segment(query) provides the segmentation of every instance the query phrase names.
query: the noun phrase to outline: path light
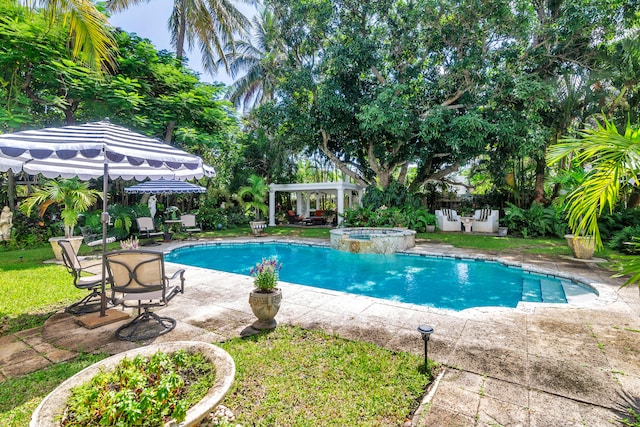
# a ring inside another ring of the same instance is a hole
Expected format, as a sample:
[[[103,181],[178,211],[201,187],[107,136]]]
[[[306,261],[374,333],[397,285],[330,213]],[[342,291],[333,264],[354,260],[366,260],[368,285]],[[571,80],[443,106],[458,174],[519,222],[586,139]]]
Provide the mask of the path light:
[[[430,336],[434,331],[433,327],[429,325],[421,325],[416,329],[421,333],[424,344],[424,358],[425,370],[426,370],[428,365],[427,364],[428,359],[427,357],[428,343]]]

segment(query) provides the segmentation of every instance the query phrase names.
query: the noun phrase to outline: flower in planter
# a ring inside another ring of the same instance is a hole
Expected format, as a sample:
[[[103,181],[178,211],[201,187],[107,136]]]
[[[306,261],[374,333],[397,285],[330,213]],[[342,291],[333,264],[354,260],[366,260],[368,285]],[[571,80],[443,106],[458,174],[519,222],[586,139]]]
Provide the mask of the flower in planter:
[[[139,241],[137,237],[133,236],[128,239],[120,241],[120,245],[121,249],[126,250],[133,250],[138,249],[139,243]]]
[[[274,256],[270,258],[264,258],[251,269],[250,272],[251,276],[254,277],[254,286],[259,290],[267,292],[271,292],[276,287],[278,280],[278,275],[282,265]]]

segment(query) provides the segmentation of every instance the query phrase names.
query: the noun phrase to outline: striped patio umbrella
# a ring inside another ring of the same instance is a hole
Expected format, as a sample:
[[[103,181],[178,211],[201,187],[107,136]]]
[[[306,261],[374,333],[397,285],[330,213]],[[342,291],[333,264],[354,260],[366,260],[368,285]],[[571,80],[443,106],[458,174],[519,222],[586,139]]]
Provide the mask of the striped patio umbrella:
[[[197,193],[204,193],[208,190],[204,187],[182,181],[159,179],[160,180],[147,181],[124,189],[125,193],[134,194],[174,194]]]
[[[63,177],[68,178],[77,177],[82,180],[104,177],[102,222],[103,226],[103,253],[106,253],[107,225],[109,221],[107,210],[108,186],[108,178],[136,179],[141,181],[145,179],[156,180],[160,179],[183,180],[211,176],[215,173],[213,168],[204,164],[201,158],[159,141],[134,132],[126,128],[112,124],[107,118],[103,121],[88,123],[82,125],[40,129],[0,135],[0,172],[5,172],[10,169],[15,173],[22,171],[32,175],[41,174],[49,178]],[[106,304],[103,281],[103,300],[101,316],[105,316]],[[103,278],[106,274],[106,267],[103,260]]]

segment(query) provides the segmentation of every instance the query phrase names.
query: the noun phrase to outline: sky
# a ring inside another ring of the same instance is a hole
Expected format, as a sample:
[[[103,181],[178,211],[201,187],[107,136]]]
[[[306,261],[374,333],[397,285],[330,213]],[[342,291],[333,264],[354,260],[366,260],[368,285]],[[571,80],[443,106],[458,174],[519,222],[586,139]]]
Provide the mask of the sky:
[[[112,14],[109,20],[114,27],[118,27],[127,32],[136,34],[141,37],[150,39],[155,46],[157,50],[164,50],[174,51],[170,43],[170,37],[168,29],[168,21],[173,4],[173,0],[151,0],[149,3],[137,5],[122,12]],[[230,85],[234,80],[221,68],[217,76],[213,77],[203,72],[201,65],[201,59],[197,50],[193,53],[189,52],[188,57],[188,67],[200,73],[201,81],[208,82],[218,81]],[[251,20],[256,12],[253,8],[245,5],[236,3],[236,7],[239,9]]]

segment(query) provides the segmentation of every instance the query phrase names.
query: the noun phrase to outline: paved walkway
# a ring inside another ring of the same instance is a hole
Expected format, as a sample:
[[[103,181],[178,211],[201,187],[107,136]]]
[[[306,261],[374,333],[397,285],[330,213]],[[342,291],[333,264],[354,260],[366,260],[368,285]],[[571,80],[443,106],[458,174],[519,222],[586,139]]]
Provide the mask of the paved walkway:
[[[619,288],[620,282],[595,264],[514,253],[499,253],[500,260],[544,271],[561,273],[594,282],[604,297],[572,306],[522,304],[516,309],[475,309],[456,312],[429,308],[285,283],[281,284],[285,301],[277,318],[281,324],[293,324],[308,328],[319,328],[346,338],[370,341],[391,349],[423,354],[423,343],[416,329],[420,324],[430,324],[436,329],[429,342],[429,357],[443,364],[444,372],[429,401],[424,403],[413,417],[413,426],[592,426],[617,425],[625,397],[640,407],[640,300],[637,288]],[[195,340],[214,342],[241,335],[254,320],[247,301],[253,280],[249,277],[188,267],[185,294],[177,297],[162,312],[179,320],[176,330],[154,341]],[[52,317],[43,327],[0,338],[0,373],[5,378],[26,373],[74,357],[78,351],[120,352],[137,345],[116,340],[112,333],[120,324],[113,324],[90,330],[79,327],[70,315],[59,314]],[[480,253],[421,242],[414,251],[465,257],[497,258],[498,254]]]

